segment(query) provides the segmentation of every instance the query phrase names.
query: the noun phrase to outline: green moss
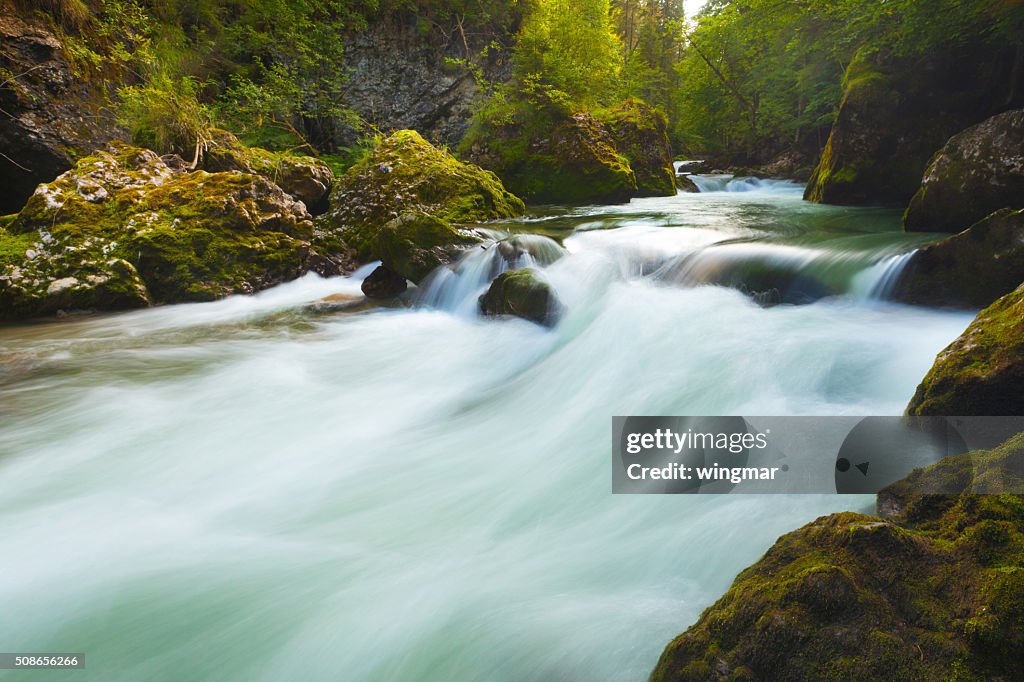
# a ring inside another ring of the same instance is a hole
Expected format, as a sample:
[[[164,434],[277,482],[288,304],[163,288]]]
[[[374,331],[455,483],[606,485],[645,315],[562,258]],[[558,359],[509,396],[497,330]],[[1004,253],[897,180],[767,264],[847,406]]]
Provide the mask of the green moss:
[[[419,283],[436,268],[452,261],[468,246],[481,242],[480,238],[455,228],[449,223],[431,215],[418,212],[410,212],[384,226],[377,234],[372,249],[372,257],[380,259],[388,269],[415,283]]]
[[[461,162],[446,150],[439,149],[428,143],[416,131],[399,131],[379,143],[374,151],[339,179],[331,196],[331,211],[321,222],[323,229],[336,231],[357,250],[360,258],[371,258],[375,238],[384,225],[411,211],[426,214],[448,223],[465,224],[521,215],[526,208],[520,199],[505,190],[497,176],[472,165]]]
[[[264,177],[242,173],[172,172],[153,152],[122,146],[82,159],[73,171],[38,189],[6,233],[0,233],[0,302],[5,303],[5,317],[15,318],[67,309],[119,309],[159,303],[211,300],[231,293],[249,293],[301,275],[312,255],[313,225],[303,207]],[[31,246],[33,258],[24,253]]]
[[[879,495],[879,506],[897,510],[889,520],[849,513],[827,516],[780,538],[759,562],[742,572],[728,592],[689,629],[666,647],[651,680],[733,679],[737,675],[755,679],[876,680],[907,679],[971,680],[993,678],[1013,679],[1024,651],[1024,501],[1016,495],[961,495],[998,471],[1002,479],[1020,469],[1024,448],[1024,434],[991,451],[971,454],[972,465],[962,456],[918,472]],[[975,474],[952,495],[930,496],[917,493],[934,478],[946,483],[951,470],[969,466]]]
[[[664,114],[640,100],[633,98],[613,108],[595,111],[594,116],[606,126],[610,133],[617,151],[625,156],[635,174],[638,196],[674,196],[676,192],[675,174],[671,144],[669,140],[667,120]]]
[[[520,269],[503,273],[495,278],[488,290],[479,300],[481,312],[486,315],[493,316],[507,315],[521,318],[545,326],[555,326],[562,313],[562,306],[550,285],[540,277],[539,273],[532,269]]]
[[[495,171],[512,191],[534,203],[596,203],[624,201],[637,194],[637,179],[628,159],[616,148],[615,141],[604,124],[588,113],[569,114],[555,107],[530,108],[516,105],[512,107],[507,117],[479,118],[460,147],[461,154],[475,163]]]
[[[940,353],[933,367],[919,387],[908,408],[909,415],[981,415],[985,416],[1016,415],[1024,413],[1024,287],[1004,297],[982,312],[962,336]]]

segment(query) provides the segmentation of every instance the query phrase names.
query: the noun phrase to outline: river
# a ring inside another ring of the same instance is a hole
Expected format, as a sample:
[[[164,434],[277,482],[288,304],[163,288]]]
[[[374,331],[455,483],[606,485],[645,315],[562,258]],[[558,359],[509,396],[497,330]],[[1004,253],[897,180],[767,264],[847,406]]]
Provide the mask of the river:
[[[905,256],[927,237],[902,235],[895,211],[809,205],[795,184],[699,177],[705,192],[607,207],[546,209],[492,230],[543,234],[565,243],[565,258],[551,241],[532,238],[567,313],[552,331],[517,320],[479,320],[474,307],[496,250],[475,249],[455,274],[435,277],[412,308],[314,315],[303,306],[327,294],[359,292],[359,279],[306,278],[253,297],[0,328],[0,648],[6,651],[85,652],[86,671],[0,673],[4,680],[644,680],[669,640],[687,628],[780,535],[829,512],[872,509],[871,497],[611,496],[610,417],[621,414],[900,414],[936,355],[970,323],[971,315],[893,305],[883,299]]]

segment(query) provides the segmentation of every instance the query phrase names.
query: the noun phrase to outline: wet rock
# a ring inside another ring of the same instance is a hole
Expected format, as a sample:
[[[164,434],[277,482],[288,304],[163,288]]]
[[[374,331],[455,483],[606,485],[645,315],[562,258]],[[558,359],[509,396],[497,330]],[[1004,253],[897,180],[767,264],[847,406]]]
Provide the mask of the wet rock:
[[[378,235],[386,225],[408,213],[425,214],[448,224],[474,223],[520,215],[526,209],[519,199],[505,190],[500,180],[492,173],[459,161],[449,153],[428,143],[416,131],[399,131],[382,141],[370,155],[337,180],[330,199],[331,210],[318,221],[321,229],[335,233],[352,245],[362,260],[375,259],[375,246]]]
[[[934,365],[917,390],[907,410],[908,414],[920,416],[995,416],[1024,414],[1024,286],[999,300],[980,314],[965,333],[939,354]]]
[[[180,172],[173,169],[150,151],[116,143],[111,149],[85,158],[52,183],[40,185],[16,218],[0,234],[0,309],[5,319],[18,319],[65,309],[114,310],[153,304],[211,300],[235,293],[251,293],[298,277],[330,255],[316,251],[313,224],[304,206],[262,176],[239,173]]]
[[[634,172],[637,188],[635,196],[674,196],[676,192],[675,174],[672,149],[667,130],[667,120],[663,114],[641,100],[632,99],[601,113],[599,118],[611,134],[616,150],[626,158]]]
[[[905,267],[892,293],[893,300],[919,305],[973,309],[985,308],[1017,288],[1024,276],[1024,210],[1005,209],[991,215],[962,233],[923,248],[914,255]]]
[[[333,172],[323,161],[307,156],[298,156],[245,146],[230,132],[216,129],[213,133],[213,141],[203,157],[203,168],[210,172],[238,172],[262,176],[272,181],[295,199],[302,201],[313,215],[319,215],[327,210],[327,197],[334,181]]]
[[[376,235],[372,249],[373,256],[381,260],[388,269],[419,285],[435,268],[454,262],[470,246],[481,243],[482,239],[470,232],[453,227],[450,223],[422,212],[409,212],[385,225]]]
[[[906,231],[935,232],[958,232],[1002,208],[1024,208],[1024,110],[1016,110],[995,116],[952,137],[932,160],[925,172],[923,181],[903,218]]]
[[[375,269],[363,282],[361,288],[367,298],[381,300],[392,299],[404,293],[409,286],[405,277],[394,272],[387,267],[382,265]]]
[[[700,193],[700,189],[689,175],[678,175],[676,178],[676,183],[679,190],[688,193]]]
[[[566,254],[565,249],[552,239],[541,235],[523,234],[504,239],[497,243],[496,247],[509,269],[516,269],[524,267],[528,264],[534,264],[546,267],[560,260]]]
[[[562,314],[562,306],[551,286],[533,269],[521,269],[504,272],[494,280],[486,293],[479,298],[481,312],[487,316],[515,316],[549,328],[555,326]]]
[[[375,308],[377,304],[367,298],[369,297],[344,294],[334,294],[323,298],[307,306],[306,311],[314,313],[354,313],[361,312]]]

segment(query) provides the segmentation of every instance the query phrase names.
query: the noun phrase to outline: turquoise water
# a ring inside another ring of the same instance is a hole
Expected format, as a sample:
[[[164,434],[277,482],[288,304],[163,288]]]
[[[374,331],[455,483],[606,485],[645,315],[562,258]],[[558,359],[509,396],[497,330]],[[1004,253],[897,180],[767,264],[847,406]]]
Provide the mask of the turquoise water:
[[[750,188],[584,209],[548,209],[497,230],[543,233],[564,243],[567,255],[543,270],[569,311],[552,332],[521,321],[480,321],[473,305],[488,252],[473,253],[455,276],[451,295],[412,309],[326,315],[305,312],[304,305],[330,293],[357,293],[359,279],[302,280],[250,298],[1,329],[0,339],[0,650],[85,652],[88,668],[77,672],[0,672],[0,679],[177,680],[645,680],[665,644],[694,621],[780,534],[833,511],[871,508],[865,497],[615,497],[611,495],[610,418],[618,414],[899,414],[936,354],[968,325],[971,316],[887,304],[883,289],[904,255],[922,241],[899,234],[897,215],[880,209],[839,209],[804,204],[796,186],[767,183]],[[767,268],[772,279],[822,284],[804,305],[764,305],[736,289]]]

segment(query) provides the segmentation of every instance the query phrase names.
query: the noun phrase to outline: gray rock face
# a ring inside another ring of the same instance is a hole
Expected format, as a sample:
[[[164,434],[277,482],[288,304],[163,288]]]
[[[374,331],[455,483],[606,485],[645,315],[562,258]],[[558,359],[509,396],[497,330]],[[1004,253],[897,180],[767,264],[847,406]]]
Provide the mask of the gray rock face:
[[[73,166],[75,152],[90,152],[121,135],[104,104],[104,96],[100,89],[75,75],[66,57],[62,43],[48,26],[28,13],[21,13],[7,0],[0,1],[0,144],[0,214],[17,212],[39,184],[50,181]]]
[[[456,145],[465,135],[472,113],[471,109],[480,89],[466,68],[445,62],[447,58],[460,59],[466,56],[459,40],[453,40],[448,47],[433,44],[412,27],[379,24],[346,38],[346,67],[350,73],[345,92],[345,103],[369,122],[383,129],[415,129],[434,143]],[[508,69],[501,64],[493,64],[486,69],[488,78],[495,78]]]
[[[904,219],[906,231],[935,232],[960,232],[996,210],[1004,208],[1024,208],[1024,110],[1016,110],[995,116],[954,136],[931,161],[925,173],[921,187],[913,199]]]

